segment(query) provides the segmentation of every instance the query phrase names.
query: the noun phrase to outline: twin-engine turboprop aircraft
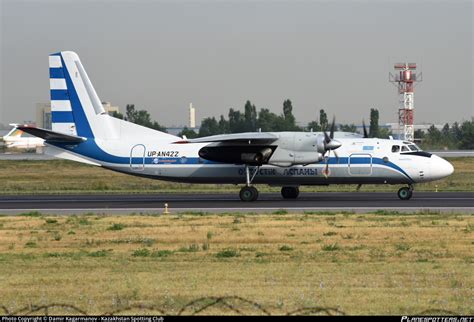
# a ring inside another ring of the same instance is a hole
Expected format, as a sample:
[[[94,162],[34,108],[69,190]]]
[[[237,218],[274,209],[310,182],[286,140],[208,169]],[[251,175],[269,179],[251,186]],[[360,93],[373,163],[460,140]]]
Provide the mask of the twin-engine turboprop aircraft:
[[[239,194],[242,201],[256,201],[259,193],[253,184],[267,184],[281,187],[282,198],[298,198],[300,185],[358,184],[395,184],[406,185],[398,190],[398,198],[405,200],[411,199],[414,184],[440,179],[453,173],[453,166],[442,158],[420,150],[414,143],[402,141],[360,137],[352,134],[334,132],[334,120],[329,135],[325,132],[260,132],[218,135],[193,139],[182,138],[144,127],[109,116],[105,111],[76,53],[67,51],[49,55],[52,120],[52,130],[26,126],[17,126],[22,130],[45,140],[47,153],[57,157],[90,164],[128,174],[156,179],[192,183],[211,183],[244,184]]]

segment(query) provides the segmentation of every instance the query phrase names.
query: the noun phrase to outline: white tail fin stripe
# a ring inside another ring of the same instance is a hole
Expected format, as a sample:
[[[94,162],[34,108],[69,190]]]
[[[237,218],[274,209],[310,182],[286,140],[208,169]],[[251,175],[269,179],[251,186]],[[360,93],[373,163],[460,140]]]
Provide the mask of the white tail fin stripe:
[[[62,67],[61,58],[60,56],[49,56],[49,67],[52,68],[58,68]]]
[[[51,110],[54,111],[72,111],[71,104],[69,100],[52,100],[51,103]]]
[[[56,89],[67,89],[66,83],[65,79],[57,78],[51,78],[50,81],[50,88],[51,90]]]

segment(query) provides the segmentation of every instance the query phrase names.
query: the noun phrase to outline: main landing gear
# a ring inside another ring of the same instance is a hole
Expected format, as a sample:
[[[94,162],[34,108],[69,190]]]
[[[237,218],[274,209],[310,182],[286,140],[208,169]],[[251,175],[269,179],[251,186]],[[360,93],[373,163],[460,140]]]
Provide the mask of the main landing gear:
[[[295,199],[298,197],[299,193],[299,188],[297,187],[282,187],[281,190],[281,194],[284,199]]]
[[[255,201],[258,199],[259,191],[253,186],[250,185],[258,172],[259,168],[258,166],[254,169],[252,175],[250,174],[250,170],[248,165],[245,165],[246,182],[246,186],[242,187],[239,194],[241,200],[246,202]]]
[[[413,185],[408,186],[410,187],[403,187],[398,190],[398,197],[402,200],[408,200],[412,197],[413,191]]]

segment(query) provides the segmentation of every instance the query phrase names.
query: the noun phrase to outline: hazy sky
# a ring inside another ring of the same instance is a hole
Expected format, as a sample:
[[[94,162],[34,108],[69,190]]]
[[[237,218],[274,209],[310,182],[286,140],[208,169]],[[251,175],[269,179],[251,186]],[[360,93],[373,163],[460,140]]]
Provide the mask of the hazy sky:
[[[1,0],[1,63],[0,122],[4,123],[35,119],[35,102],[49,102],[48,54],[63,50],[77,51],[101,100],[111,102],[123,109],[128,102],[148,110],[156,120],[167,126],[187,123],[189,101],[197,108],[197,117],[227,115],[229,107],[241,109],[248,98],[259,108],[264,107],[280,114],[283,100],[292,99],[296,120],[304,124],[313,119],[321,107],[330,115],[335,114],[339,122],[352,123],[368,117],[371,106],[379,109],[381,122],[396,122],[398,105],[396,88],[388,82],[388,72],[392,70],[392,63],[406,58],[422,65],[423,81],[417,86],[415,96],[415,123],[428,122],[442,123],[470,119],[474,115],[473,92],[473,1],[463,1],[258,1],[35,1]]]

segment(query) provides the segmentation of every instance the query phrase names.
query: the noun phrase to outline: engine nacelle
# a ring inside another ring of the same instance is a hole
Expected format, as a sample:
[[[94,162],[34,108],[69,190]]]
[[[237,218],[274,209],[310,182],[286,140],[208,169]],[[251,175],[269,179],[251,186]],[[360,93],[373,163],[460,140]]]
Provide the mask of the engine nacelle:
[[[250,164],[261,164],[267,161],[269,157],[270,157],[272,153],[272,149],[268,148],[266,148],[261,151],[254,153],[243,153],[241,154],[241,158],[242,162]]]
[[[323,160],[323,156],[321,153],[317,152],[296,152],[293,163],[295,165],[305,165],[310,164],[317,163]]]

